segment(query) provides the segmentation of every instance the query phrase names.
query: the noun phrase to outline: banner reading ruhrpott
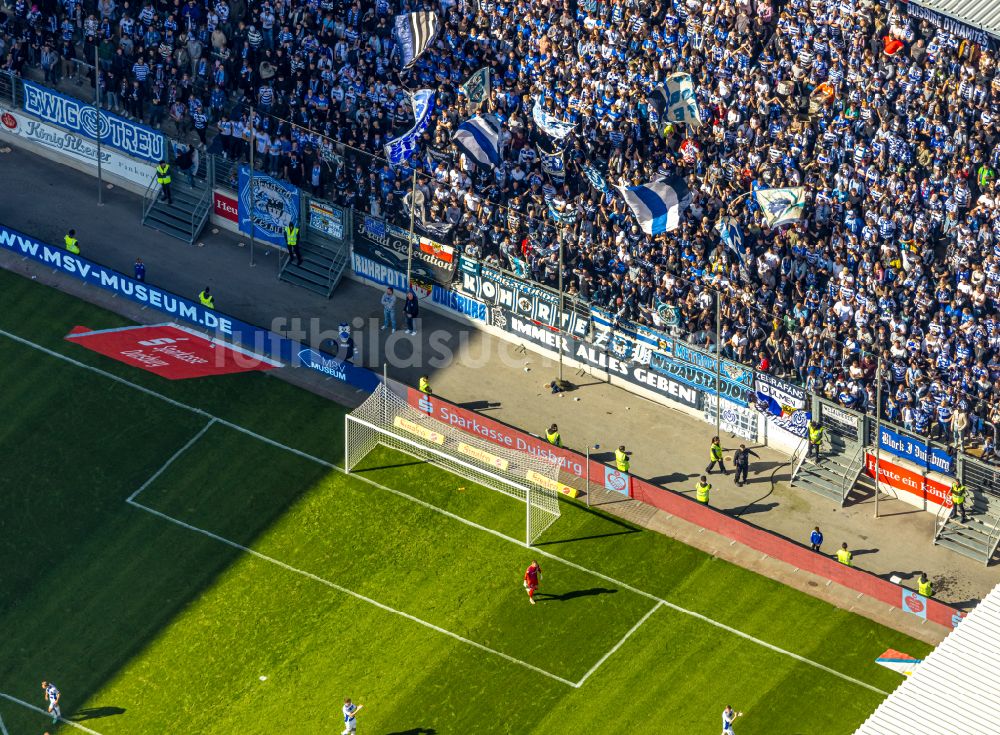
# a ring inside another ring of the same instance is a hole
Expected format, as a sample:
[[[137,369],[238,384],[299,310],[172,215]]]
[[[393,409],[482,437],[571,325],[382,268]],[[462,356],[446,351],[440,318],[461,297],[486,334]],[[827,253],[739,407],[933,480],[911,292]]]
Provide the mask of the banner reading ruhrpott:
[[[457,254],[451,246],[414,234],[412,249],[409,244],[409,231],[390,223],[379,217],[355,211],[352,220],[354,253],[399,272],[406,273],[409,265],[412,278],[417,281],[447,285],[453,280],[456,267]]]

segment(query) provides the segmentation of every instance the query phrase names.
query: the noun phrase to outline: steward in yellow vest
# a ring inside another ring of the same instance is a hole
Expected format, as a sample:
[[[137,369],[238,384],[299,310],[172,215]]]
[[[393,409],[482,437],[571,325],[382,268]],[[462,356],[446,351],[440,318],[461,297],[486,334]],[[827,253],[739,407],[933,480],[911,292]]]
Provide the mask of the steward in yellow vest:
[[[809,446],[809,453],[814,455],[816,461],[818,462],[820,457],[820,449],[823,439],[824,429],[818,421],[810,421],[807,426]]]
[[[710,500],[710,493],[712,485],[707,482],[707,477],[703,475],[700,479],[699,483],[696,484],[696,501],[707,506]]]
[[[301,265],[302,259],[298,243],[299,230],[298,226],[290,222],[285,228],[285,235],[286,245],[291,259],[296,261],[297,264]]]
[[[615,462],[617,470],[621,472],[629,472],[630,460],[631,452],[625,450],[625,445],[621,445],[615,452]]]
[[[922,596],[929,598],[933,596],[933,584],[927,577],[926,573],[922,573],[918,581],[918,593]]]
[[[724,464],[723,453],[719,437],[717,436],[712,438],[712,442],[710,448],[710,461],[706,469],[706,473],[712,473],[716,465],[717,465],[724,475],[728,473]]]
[[[848,549],[847,544],[845,541],[837,552],[837,558],[839,562],[847,566],[853,566],[853,554]]]
[[[215,308],[214,303],[214,299],[210,293],[210,289],[207,286],[199,295],[199,300],[202,306],[206,308],[213,309]]]
[[[432,390],[428,378],[425,374],[419,377],[418,390],[423,393],[428,395],[432,394]]]
[[[81,251],[78,245],[78,241],[75,235],[75,229],[70,229],[67,235],[64,236],[64,244],[67,251],[73,254],[79,255]]]
[[[166,199],[168,203],[172,205],[171,183],[170,166],[164,159],[156,167],[156,174],[157,182],[161,188],[161,198]]]
[[[954,517],[956,513],[960,514],[962,523],[966,522],[966,512],[964,507],[966,498],[966,486],[956,480],[951,487],[951,498],[953,506],[951,516]]]
[[[552,424],[546,433],[546,440],[551,444],[558,447],[562,447],[561,437],[558,428],[557,424]]]

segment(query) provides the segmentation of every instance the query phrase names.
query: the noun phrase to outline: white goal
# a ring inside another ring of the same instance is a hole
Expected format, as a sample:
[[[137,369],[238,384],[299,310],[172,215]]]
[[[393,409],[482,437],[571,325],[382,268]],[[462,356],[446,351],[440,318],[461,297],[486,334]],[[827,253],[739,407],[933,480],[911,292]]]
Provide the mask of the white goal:
[[[526,545],[531,546],[560,515],[558,496],[559,470],[557,463],[535,455],[499,446],[443,424],[409,405],[402,398],[380,384],[376,391],[354,410],[345,416],[345,468],[349,473],[380,444],[441,467],[452,473],[521,501],[526,505]]]

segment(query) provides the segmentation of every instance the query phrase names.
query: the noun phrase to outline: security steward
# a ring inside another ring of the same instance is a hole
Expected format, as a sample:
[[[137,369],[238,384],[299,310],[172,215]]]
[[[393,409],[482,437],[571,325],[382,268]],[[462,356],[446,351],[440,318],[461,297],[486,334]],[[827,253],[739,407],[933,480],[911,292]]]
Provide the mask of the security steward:
[[[735,484],[740,487],[748,483],[747,474],[748,476],[749,457],[753,456],[759,459],[759,456],[753,450],[747,449],[745,445],[741,444],[739,448],[733,455],[733,459],[735,467]]]
[[[156,167],[156,173],[157,181],[161,188],[161,198],[165,198],[169,204],[172,204],[170,165],[165,160],[161,160]]]
[[[286,246],[288,250],[290,258],[296,262],[296,264],[301,265],[302,261],[298,240],[299,236],[299,228],[295,222],[289,222],[284,229]]]
[[[724,475],[729,474],[724,465],[723,452],[719,437],[714,436],[710,448],[710,461],[706,469],[706,473],[711,474],[716,465],[717,465]]]
[[[820,458],[820,450],[823,439],[824,429],[819,421],[811,421],[807,424],[809,447],[809,453],[814,455],[816,461],[818,462]]]
[[[562,447],[561,436],[557,425],[553,423],[546,433],[546,440],[551,444],[557,447]]]
[[[918,580],[918,594],[926,598],[930,598],[934,595],[933,584],[927,577],[926,572],[922,572]]]
[[[966,497],[966,486],[957,480],[952,483],[951,490],[952,508],[951,517],[955,517],[956,513],[960,515],[961,522],[966,523],[966,517],[965,505]]]
[[[848,546],[845,541],[837,552],[837,560],[842,564],[849,566],[853,566],[853,554],[848,550]]]
[[[706,476],[702,475],[695,488],[696,492],[696,501],[707,506],[710,504],[710,493],[712,486],[707,480]]]
[[[630,459],[632,452],[626,450],[625,445],[620,445],[615,452],[615,464],[618,471],[628,473],[630,466]]]
[[[64,244],[67,251],[78,256],[81,252],[78,244],[78,240],[75,235],[75,229],[70,229],[64,237]]]
[[[418,386],[419,391],[427,395],[432,395],[432,390],[430,385],[428,376],[422,374],[419,379]]]
[[[209,287],[206,286],[203,291],[199,293],[199,300],[202,306],[209,309],[213,309],[215,308],[213,295],[212,297]]]

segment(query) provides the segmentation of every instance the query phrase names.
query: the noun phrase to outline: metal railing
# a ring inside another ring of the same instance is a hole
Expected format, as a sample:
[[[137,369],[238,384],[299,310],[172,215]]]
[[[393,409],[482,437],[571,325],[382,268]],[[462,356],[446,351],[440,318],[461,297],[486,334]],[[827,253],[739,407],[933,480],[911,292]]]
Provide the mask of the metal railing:
[[[942,504],[937,511],[935,519],[935,528],[932,540],[936,541],[941,535],[951,516],[952,507]]]
[[[205,190],[195,207],[192,213],[192,218],[191,241],[192,243],[205,224],[210,214],[212,204],[211,187],[206,186]]]
[[[146,218],[155,205],[158,194],[158,181],[156,176],[154,175],[147,186],[141,201],[141,221],[145,221]]]
[[[790,482],[794,482],[805,460],[808,456],[809,445],[807,436],[801,438],[792,455],[791,462],[793,466],[793,470],[790,478]]]
[[[863,466],[865,459],[865,453],[866,447],[863,441],[858,447],[853,458],[844,475],[842,483],[842,506],[846,503],[847,497],[854,485]],[[875,492],[878,493],[879,484],[878,471],[878,467],[876,467],[875,476]]]
[[[997,549],[1000,544],[1000,516],[998,516],[990,533],[987,544],[987,552],[986,562],[988,564],[995,554]]]

